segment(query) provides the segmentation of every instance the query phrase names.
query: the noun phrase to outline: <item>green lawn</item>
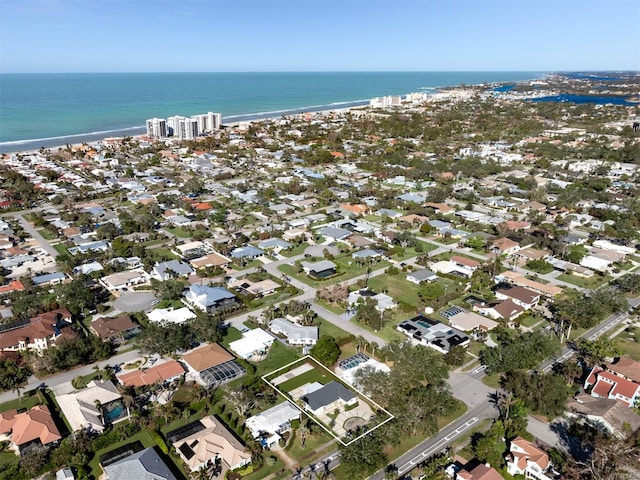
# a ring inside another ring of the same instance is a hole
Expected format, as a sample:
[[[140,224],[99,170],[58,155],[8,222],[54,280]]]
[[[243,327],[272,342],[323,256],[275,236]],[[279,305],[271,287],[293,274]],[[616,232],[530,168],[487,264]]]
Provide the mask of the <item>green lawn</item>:
[[[340,315],[344,313],[344,309],[341,308],[322,299],[316,299],[314,302],[319,305],[331,312],[337,315]]]
[[[590,289],[594,289],[599,287],[607,283],[611,280],[611,276],[601,276],[596,274],[589,278],[585,278],[570,274],[562,274],[557,277],[557,279],[575,285],[579,287]]]
[[[52,246],[60,255],[69,255],[67,248],[64,243],[59,243]]]
[[[165,230],[170,233],[176,236],[176,237],[185,238],[191,238],[192,234],[192,232],[186,230],[186,229],[179,227],[174,227],[172,228],[166,228]]]
[[[57,235],[54,234],[43,228],[44,229],[39,229],[37,230],[40,235],[46,240],[53,240],[58,238]]]
[[[486,385],[497,390],[501,388],[500,384],[500,380],[501,376],[499,373],[495,373],[486,375],[482,378],[482,382]]]
[[[242,480],[261,480],[265,478],[274,473],[279,472],[285,468],[284,463],[278,458],[274,465],[270,466],[264,465],[258,470],[248,475],[242,477]],[[285,477],[274,477],[277,478],[289,478],[291,474],[287,471],[288,472]],[[265,456],[269,456],[269,452],[265,452]]]
[[[15,409],[20,410],[27,410],[37,405],[45,403],[44,399],[42,398],[37,390],[33,390],[26,392],[21,392],[22,396],[21,400],[16,398],[7,402],[0,404],[0,412],[5,412],[9,410]]]
[[[406,280],[404,271],[396,275],[383,275],[370,278],[368,282],[369,287],[376,292],[381,292],[384,290],[399,303],[405,305],[409,308],[416,309],[420,306],[420,299],[418,295],[419,286]]]
[[[290,442],[286,449],[291,456],[299,462],[299,464],[305,465],[320,457],[325,453],[324,450],[316,450],[320,447],[333,440],[333,438],[326,432],[316,425],[313,426],[313,434],[306,439],[304,447],[302,446],[299,438],[296,434]]]
[[[309,245],[305,242],[304,242],[299,245],[294,247],[289,250],[284,250],[280,252],[281,255],[287,257],[291,257],[299,255],[304,253],[304,252]]]
[[[333,375],[323,369],[315,368],[304,373],[282,383],[276,386],[278,389],[287,393],[299,387],[308,383],[318,382],[324,385],[335,379]]]
[[[306,275],[304,272],[298,273],[296,266],[289,265],[285,264],[278,267],[280,271],[310,286],[315,287],[331,285],[359,276],[367,274],[367,266],[360,266],[355,263],[349,254],[341,256],[337,257],[332,261],[338,266],[337,274],[323,280],[316,280]],[[388,261],[381,261],[370,266],[372,271],[384,268],[390,265]]]
[[[418,239],[418,243],[422,246],[422,251],[419,252],[413,247],[404,248],[403,254],[395,255],[391,258],[398,261],[402,261],[425,254],[438,248],[437,246],[431,243],[419,240]]]
[[[242,334],[239,330],[232,326],[226,329],[226,332],[220,343],[223,346],[227,349],[229,349],[229,344],[234,341],[238,340],[242,338]]]
[[[315,323],[319,323],[319,330],[320,336],[327,335],[332,337],[337,340],[339,340],[343,338],[347,338],[351,336],[351,334],[342,329],[328,321],[324,319],[317,319],[319,320]]]
[[[298,359],[299,355],[295,349],[286,346],[279,341],[275,341],[271,347],[265,359],[261,361],[257,364],[256,373],[258,375],[264,375],[273,371]]]
[[[634,338],[627,335],[626,336],[626,332],[622,332],[622,334],[614,339],[615,345],[621,350],[624,355],[628,356],[634,360],[640,361],[640,343],[635,342]]]
[[[0,472],[3,472],[7,468],[13,464],[18,462],[20,457],[16,455],[11,451],[4,450],[0,452]]]
[[[385,322],[384,323],[381,329],[373,328],[357,321],[354,319],[350,320],[362,328],[378,336],[388,342],[395,340],[404,341],[407,337],[396,329],[397,324],[404,320],[412,318],[417,314],[415,312],[408,312],[400,308],[393,311],[391,319]]]
[[[521,325],[523,325],[527,327],[532,327],[543,319],[540,318],[532,315],[525,315],[524,317],[520,317],[516,320],[519,321]]]

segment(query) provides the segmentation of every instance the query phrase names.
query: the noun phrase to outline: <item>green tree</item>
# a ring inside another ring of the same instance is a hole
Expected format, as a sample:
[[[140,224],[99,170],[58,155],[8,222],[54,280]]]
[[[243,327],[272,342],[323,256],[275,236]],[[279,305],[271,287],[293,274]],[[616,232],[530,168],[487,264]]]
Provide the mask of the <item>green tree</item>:
[[[384,442],[376,431],[359,439],[347,446],[341,446],[340,451],[340,455],[341,463],[344,467],[346,475],[350,478],[362,478],[367,477],[383,467],[387,462],[387,458],[384,452]]]
[[[322,335],[315,345],[311,348],[310,353],[314,358],[327,367],[333,366],[339,357],[341,352],[340,348],[333,337],[325,335]]]

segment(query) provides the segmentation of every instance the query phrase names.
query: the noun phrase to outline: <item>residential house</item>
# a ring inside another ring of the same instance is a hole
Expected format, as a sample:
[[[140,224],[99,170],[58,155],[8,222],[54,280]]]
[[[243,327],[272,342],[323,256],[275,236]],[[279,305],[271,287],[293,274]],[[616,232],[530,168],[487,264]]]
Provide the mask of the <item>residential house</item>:
[[[374,301],[376,310],[381,313],[386,310],[395,308],[397,305],[391,296],[383,293],[376,293],[373,291],[365,288],[351,292],[348,296],[347,301],[348,305],[354,310],[356,309],[359,302],[369,298]]]
[[[463,465],[458,461],[450,465],[445,471],[446,475],[455,480],[504,480],[504,477],[495,469],[488,464],[478,462],[477,460],[473,460]]]
[[[257,328],[243,332],[241,339],[229,343],[229,348],[241,358],[246,359],[253,357],[255,355],[261,355],[265,354],[276,339],[276,338],[261,328]]]
[[[123,315],[116,317],[103,317],[93,320],[90,325],[90,329],[104,341],[119,344],[124,340],[128,340],[136,335],[140,332],[140,325],[133,321],[129,315]]]
[[[614,364],[609,364],[603,368],[599,366],[594,367],[587,378],[584,385],[585,390],[591,389],[591,395],[595,397],[613,399],[622,401],[629,407],[633,407],[636,401],[640,396],[640,381],[629,377],[609,368],[609,366]]]
[[[327,260],[322,260],[314,263],[308,262],[302,262],[301,265],[305,273],[310,276],[316,278],[322,279],[336,274],[337,265],[331,261]]]
[[[440,322],[419,315],[411,319],[402,321],[397,327],[397,330],[404,334],[415,343],[430,347],[444,354],[448,353],[451,348],[458,345],[464,347],[468,346],[470,342],[470,337],[462,332]]]
[[[172,381],[185,375],[185,369],[182,364],[174,360],[170,360],[147,368],[138,369],[118,375],[118,379],[123,385],[133,387],[148,386]]]
[[[191,259],[189,262],[192,267],[196,269],[205,268],[223,267],[231,263],[231,260],[218,253],[211,253],[206,255],[199,257]]]
[[[464,267],[472,271],[476,270],[481,266],[481,262],[464,257],[456,255],[452,255],[449,261],[458,266]]]
[[[35,276],[31,279],[34,285],[37,286],[54,285],[62,283],[66,279],[66,275],[61,272],[54,272]]]
[[[286,337],[289,344],[294,345],[306,345],[308,346],[315,345],[319,337],[319,329],[315,326],[303,326],[282,318],[276,318],[269,323],[269,328],[275,335],[282,335]]]
[[[223,287],[213,287],[201,285],[191,285],[187,291],[185,298],[186,302],[195,307],[210,314],[228,307],[234,307],[239,304],[237,297],[230,291]]]
[[[147,274],[141,269],[119,272],[102,277],[99,281],[108,291],[119,291],[147,282]]]
[[[236,260],[252,260],[260,257],[264,255],[264,251],[254,246],[250,245],[245,245],[247,246],[240,247],[233,250],[230,254],[231,257]]]
[[[353,233],[352,232],[343,228],[336,227],[330,226],[317,229],[316,233],[324,237],[331,242],[335,242],[337,241],[344,240]]]
[[[489,331],[495,328],[498,324],[497,322],[479,314],[465,310],[455,306],[452,306],[442,311],[440,314],[448,320],[451,326],[461,331],[468,332],[480,330]]]
[[[353,392],[337,381],[332,381],[312,392],[308,393],[301,398],[304,403],[304,407],[315,415],[335,411],[333,410],[355,405],[358,401],[358,399],[354,392]]]
[[[494,252],[500,255],[506,255],[508,256],[517,252],[520,250],[520,245],[516,242],[506,237],[502,237],[494,241],[491,246]]]
[[[251,462],[251,455],[240,441],[214,416],[208,416],[168,433],[167,438],[182,459],[193,473],[203,468],[219,464],[219,469],[215,470],[215,477],[226,478],[226,471],[243,467]]]
[[[59,407],[67,419],[73,431],[84,429],[94,432],[102,432],[107,424],[114,423],[128,418],[128,413],[122,404],[122,397],[113,383],[107,380],[91,380],[84,389],[67,394],[57,396]]]
[[[160,281],[164,281],[178,277],[187,277],[195,272],[190,265],[180,261],[174,260],[158,263],[152,268],[151,277]]]
[[[259,440],[263,448],[269,448],[279,441],[281,434],[290,430],[292,421],[300,419],[301,411],[287,400],[260,413],[246,419],[245,424],[250,431],[254,439]]]
[[[3,329],[0,334],[0,351],[24,351],[31,350],[40,353],[52,346],[55,341],[62,335],[62,329],[71,323],[71,313],[66,309],[59,309],[43,313],[31,318],[28,322],[20,322],[7,324],[3,325]]]
[[[238,364],[233,356],[218,344],[208,344],[192,350],[182,355],[181,361],[187,366],[189,376],[201,385],[211,388],[219,386],[243,375],[246,373],[245,369]]]
[[[500,300],[506,300],[511,299],[516,304],[522,307],[526,310],[530,310],[537,305],[540,299],[540,294],[527,288],[519,286],[499,286],[495,291],[496,298]]]
[[[28,452],[31,447],[50,445],[57,443],[62,437],[47,406],[45,405],[37,405],[26,411],[20,413],[15,409],[6,411],[0,414],[0,441],[4,441],[9,442],[9,448],[14,451],[18,456]]]
[[[8,284],[1,286],[0,287],[0,295],[4,295],[19,291],[23,291],[25,288],[23,283],[19,280],[11,280]]]
[[[422,270],[417,270],[407,274],[406,279],[411,282],[417,284],[424,282],[430,283],[435,281],[439,278],[435,273],[427,269],[420,269]]]
[[[631,432],[633,432],[640,428],[640,416],[623,401],[605,398],[597,398],[585,393],[580,393],[567,402],[567,416],[578,418],[585,420],[593,426],[605,432],[605,433],[614,435],[619,438],[624,438]]]
[[[165,323],[181,324],[189,320],[195,319],[196,315],[187,307],[177,308],[169,307],[171,308],[164,309],[156,308],[147,314],[149,321],[160,324]]]
[[[562,288],[549,284],[543,284],[534,280],[531,280],[519,273],[508,270],[495,277],[496,282],[506,282],[513,285],[521,286],[545,296],[549,297],[553,297],[562,293]]]
[[[293,245],[289,242],[280,238],[270,238],[260,241],[258,244],[258,248],[264,250],[273,250],[278,253],[289,248]]]
[[[523,306],[516,304],[511,298],[503,301],[488,304],[478,303],[474,304],[473,309],[483,315],[495,319],[501,319],[509,322],[514,320],[522,314],[525,310]]]
[[[247,278],[239,279],[231,277],[228,283],[228,287],[240,291],[247,295],[263,297],[274,293],[281,285],[274,280],[268,279],[256,282],[252,281]]]
[[[109,464],[101,464],[107,480],[177,480],[177,479],[163,460],[156,452],[154,448],[151,447],[123,457],[117,457],[117,460]]]
[[[506,458],[507,468],[507,472],[511,475],[524,475],[525,477],[540,480],[553,480],[553,475],[547,474],[551,468],[551,464],[548,454],[536,447],[530,442],[521,437],[517,437],[510,442],[510,451]]]

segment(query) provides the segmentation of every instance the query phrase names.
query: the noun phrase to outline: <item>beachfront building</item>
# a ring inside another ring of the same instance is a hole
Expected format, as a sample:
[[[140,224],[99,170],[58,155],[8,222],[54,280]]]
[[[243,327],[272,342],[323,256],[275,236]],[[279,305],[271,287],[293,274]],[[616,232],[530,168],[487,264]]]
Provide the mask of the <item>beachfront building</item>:
[[[155,118],[147,119],[146,123],[147,135],[152,137],[159,138],[166,138],[168,133],[167,128],[167,123],[165,119]]]

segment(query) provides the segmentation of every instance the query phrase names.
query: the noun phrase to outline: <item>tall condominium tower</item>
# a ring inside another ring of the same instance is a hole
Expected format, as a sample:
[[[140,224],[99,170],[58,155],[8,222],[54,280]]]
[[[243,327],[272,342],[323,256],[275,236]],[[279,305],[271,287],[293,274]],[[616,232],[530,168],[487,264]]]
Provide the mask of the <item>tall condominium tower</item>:
[[[164,138],[168,136],[167,123],[165,119],[155,118],[147,119],[146,123],[147,135],[158,138]]]

